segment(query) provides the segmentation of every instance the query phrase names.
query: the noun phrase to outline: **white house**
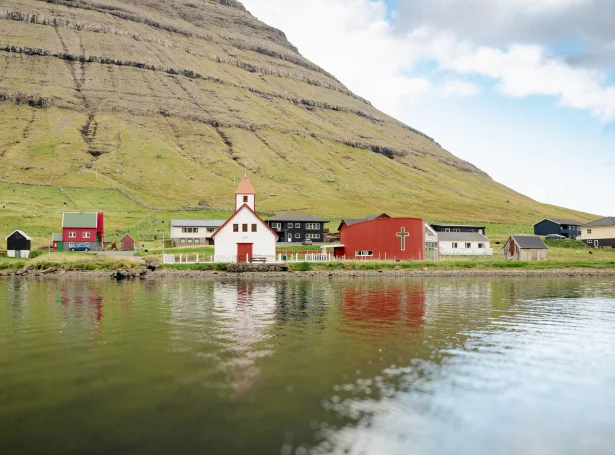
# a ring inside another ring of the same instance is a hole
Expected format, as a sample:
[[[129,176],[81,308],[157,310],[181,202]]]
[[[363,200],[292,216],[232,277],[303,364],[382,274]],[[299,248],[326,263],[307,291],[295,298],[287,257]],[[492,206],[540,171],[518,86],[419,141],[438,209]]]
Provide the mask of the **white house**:
[[[490,245],[490,240],[485,236],[478,232],[438,232],[439,241],[440,255],[445,256],[489,256],[493,255],[493,251]]]
[[[213,244],[213,233],[224,224],[224,220],[171,220],[170,224],[171,228],[171,241],[173,247],[191,245],[209,245]]]
[[[276,244],[278,236],[255,212],[255,191],[247,176],[244,176],[235,194],[236,204],[234,213],[212,236],[215,246],[214,262],[274,262],[276,258]]]

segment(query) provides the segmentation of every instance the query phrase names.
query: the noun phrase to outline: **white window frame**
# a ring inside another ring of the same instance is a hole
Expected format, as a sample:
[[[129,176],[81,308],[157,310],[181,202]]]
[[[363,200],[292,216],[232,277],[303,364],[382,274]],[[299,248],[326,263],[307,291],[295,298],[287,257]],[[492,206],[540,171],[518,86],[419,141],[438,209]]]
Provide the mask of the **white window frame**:
[[[72,248],[76,245],[75,244],[74,242],[69,242],[68,246],[70,247],[68,248]]]
[[[68,236],[69,238],[73,238],[76,239],[77,235],[76,231],[69,231],[69,235]]]
[[[185,238],[181,238],[180,240],[180,244],[186,244],[186,240]]]
[[[294,227],[294,223],[289,222],[288,224],[287,222],[287,228],[292,228]]]
[[[88,238],[88,239],[90,238],[90,234],[92,233],[88,232],[83,232],[83,238]]]
[[[296,224],[295,222],[295,228],[301,228],[301,223],[297,222]]]
[[[306,230],[320,230],[320,223],[306,223]]]
[[[479,249],[483,249],[485,248],[485,244],[483,243],[478,243],[478,247]]]
[[[457,249],[458,247],[458,242],[452,242],[452,248]]]
[[[450,228],[445,228],[444,232],[450,232]]]
[[[360,251],[355,251],[355,256],[358,257],[373,257],[373,251],[371,250],[362,250]]]
[[[271,228],[275,230],[281,230],[281,222],[272,222],[271,224]]]
[[[592,234],[592,229],[587,229],[587,234]]]
[[[294,238],[299,239],[300,239],[301,234],[299,233],[295,233],[294,236]]]
[[[465,247],[466,249],[470,249],[472,248],[471,244],[472,246],[471,242],[465,242]]]
[[[321,237],[321,235],[320,234],[312,233],[307,233],[305,237],[308,239],[320,239]]]
[[[194,244],[200,244],[200,240],[199,238],[195,238],[194,240]]]

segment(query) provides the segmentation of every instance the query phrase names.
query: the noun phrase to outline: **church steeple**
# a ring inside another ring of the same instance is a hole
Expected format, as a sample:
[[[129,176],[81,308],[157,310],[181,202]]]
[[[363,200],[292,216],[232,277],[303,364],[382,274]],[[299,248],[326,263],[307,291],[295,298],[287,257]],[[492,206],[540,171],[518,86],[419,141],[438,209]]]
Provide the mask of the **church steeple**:
[[[255,210],[255,191],[250,181],[246,175],[244,175],[235,193],[236,197],[236,204],[235,211],[245,204],[249,206],[253,210]]]

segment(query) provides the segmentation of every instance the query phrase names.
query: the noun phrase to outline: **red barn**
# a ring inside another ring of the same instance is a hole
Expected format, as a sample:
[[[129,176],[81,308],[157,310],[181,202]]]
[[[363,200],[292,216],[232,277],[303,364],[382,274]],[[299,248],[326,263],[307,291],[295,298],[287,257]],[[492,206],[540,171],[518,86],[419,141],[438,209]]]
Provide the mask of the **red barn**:
[[[131,236],[130,234],[126,234],[120,241],[121,249],[123,251],[134,251],[135,249],[135,241]]]
[[[103,212],[66,212],[63,214],[62,227],[62,249],[66,251],[71,249],[78,245],[86,244],[91,251],[98,251],[102,250],[104,239],[104,217]]]
[[[335,248],[335,257],[343,256],[347,259],[403,260],[438,260],[438,239],[437,235],[422,218],[398,218],[380,217],[372,219],[360,220],[345,224],[340,231],[340,246]]]

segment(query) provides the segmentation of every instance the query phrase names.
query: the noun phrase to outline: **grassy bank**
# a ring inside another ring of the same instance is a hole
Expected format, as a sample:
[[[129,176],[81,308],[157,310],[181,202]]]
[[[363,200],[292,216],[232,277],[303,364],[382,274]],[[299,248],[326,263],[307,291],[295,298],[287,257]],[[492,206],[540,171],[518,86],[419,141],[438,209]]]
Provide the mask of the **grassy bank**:
[[[19,270],[27,267],[31,267],[36,270],[43,270],[51,268],[68,271],[100,271],[139,268],[142,264],[128,258],[117,258],[99,255],[72,253],[52,253],[51,256],[45,255],[30,259],[20,259],[0,257],[0,271],[13,270]]]

